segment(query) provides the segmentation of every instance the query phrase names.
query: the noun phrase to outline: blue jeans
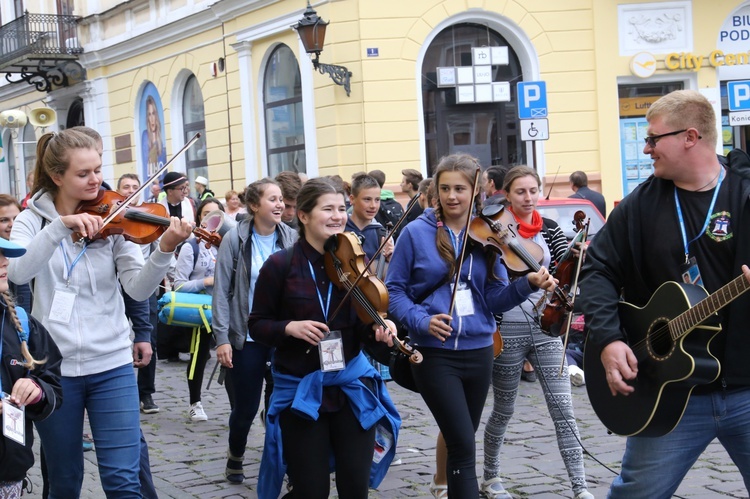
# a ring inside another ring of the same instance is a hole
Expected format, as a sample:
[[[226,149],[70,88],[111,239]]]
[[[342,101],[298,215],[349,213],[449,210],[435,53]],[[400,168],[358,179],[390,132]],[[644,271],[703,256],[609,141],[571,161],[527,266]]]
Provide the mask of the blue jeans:
[[[133,367],[129,364],[111,370],[91,375],[76,377],[61,377],[64,399],[64,404],[47,419],[36,423],[37,428],[46,457],[50,486],[49,499],[67,499],[80,497],[83,476],[83,451],[80,438],[83,432],[84,408],[88,414],[94,440],[101,483],[107,498],[141,498],[139,475],[141,451],[138,399],[137,387]]]
[[[624,498],[631,499],[647,498],[651,499],[668,498],[672,496],[691,467],[713,439],[717,437],[742,474],[746,488],[750,491],[750,387],[711,394],[691,396],[681,421],[671,433],[659,438],[628,437],[620,475],[613,481],[608,497],[614,499]]]
[[[140,490],[144,499],[159,499],[154,485],[150,467],[150,462],[148,445],[143,434],[142,430],[140,430],[140,463],[139,474]]]
[[[265,373],[267,368],[266,362],[270,360],[271,348],[254,342],[246,342],[242,350],[238,350],[232,347],[232,358],[233,368],[228,370],[228,375],[231,379],[234,396],[234,403],[229,420],[229,436],[228,443],[230,452],[233,456],[240,457],[244,456],[249,431],[252,423],[258,411]]]

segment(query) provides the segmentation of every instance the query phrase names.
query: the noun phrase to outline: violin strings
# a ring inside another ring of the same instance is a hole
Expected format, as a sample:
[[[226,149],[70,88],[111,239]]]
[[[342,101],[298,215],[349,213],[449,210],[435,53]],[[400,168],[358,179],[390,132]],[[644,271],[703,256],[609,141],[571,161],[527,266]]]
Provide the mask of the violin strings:
[[[365,310],[379,325],[385,329],[388,329],[388,327],[373,305],[367,300],[363,292],[357,287],[353,288],[350,280],[345,275],[341,269],[337,266],[337,272],[342,283],[344,283],[347,288]]]

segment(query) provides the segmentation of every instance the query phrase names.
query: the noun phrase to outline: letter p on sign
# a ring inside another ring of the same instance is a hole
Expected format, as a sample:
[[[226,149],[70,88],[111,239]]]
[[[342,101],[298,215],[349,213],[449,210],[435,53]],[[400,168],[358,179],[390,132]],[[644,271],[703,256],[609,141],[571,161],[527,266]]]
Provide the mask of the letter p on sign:
[[[547,106],[546,83],[543,81],[537,81],[535,82],[521,82],[517,83],[518,108],[519,119],[530,119],[545,118],[547,115]]]
[[[727,83],[727,98],[729,111],[745,111],[750,110],[750,81],[736,81]]]

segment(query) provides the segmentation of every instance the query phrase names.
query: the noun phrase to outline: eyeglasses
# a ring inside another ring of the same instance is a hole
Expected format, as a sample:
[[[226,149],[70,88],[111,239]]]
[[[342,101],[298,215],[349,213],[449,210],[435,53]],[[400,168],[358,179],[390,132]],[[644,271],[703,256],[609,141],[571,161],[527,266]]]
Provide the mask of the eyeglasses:
[[[661,139],[665,137],[676,135],[687,131],[689,129],[684,129],[662,134],[650,136],[645,137],[644,140],[647,145],[652,148],[656,147],[657,142]],[[698,139],[702,139],[702,136],[698,136]]]
[[[189,192],[190,188],[189,184],[186,184],[180,188],[183,191]]]

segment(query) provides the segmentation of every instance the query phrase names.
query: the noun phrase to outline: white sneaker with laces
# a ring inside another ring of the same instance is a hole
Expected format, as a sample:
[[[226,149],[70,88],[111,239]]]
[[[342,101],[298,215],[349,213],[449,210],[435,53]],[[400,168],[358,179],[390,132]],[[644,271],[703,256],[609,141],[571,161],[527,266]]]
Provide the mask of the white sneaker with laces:
[[[192,421],[207,421],[208,418],[203,408],[202,403],[199,401],[190,406],[189,412],[189,416]]]
[[[580,367],[576,366],[569,366],[569,373],[570,381],[572,385],[577,387],[585,385],[585,381],[584,372]]]

